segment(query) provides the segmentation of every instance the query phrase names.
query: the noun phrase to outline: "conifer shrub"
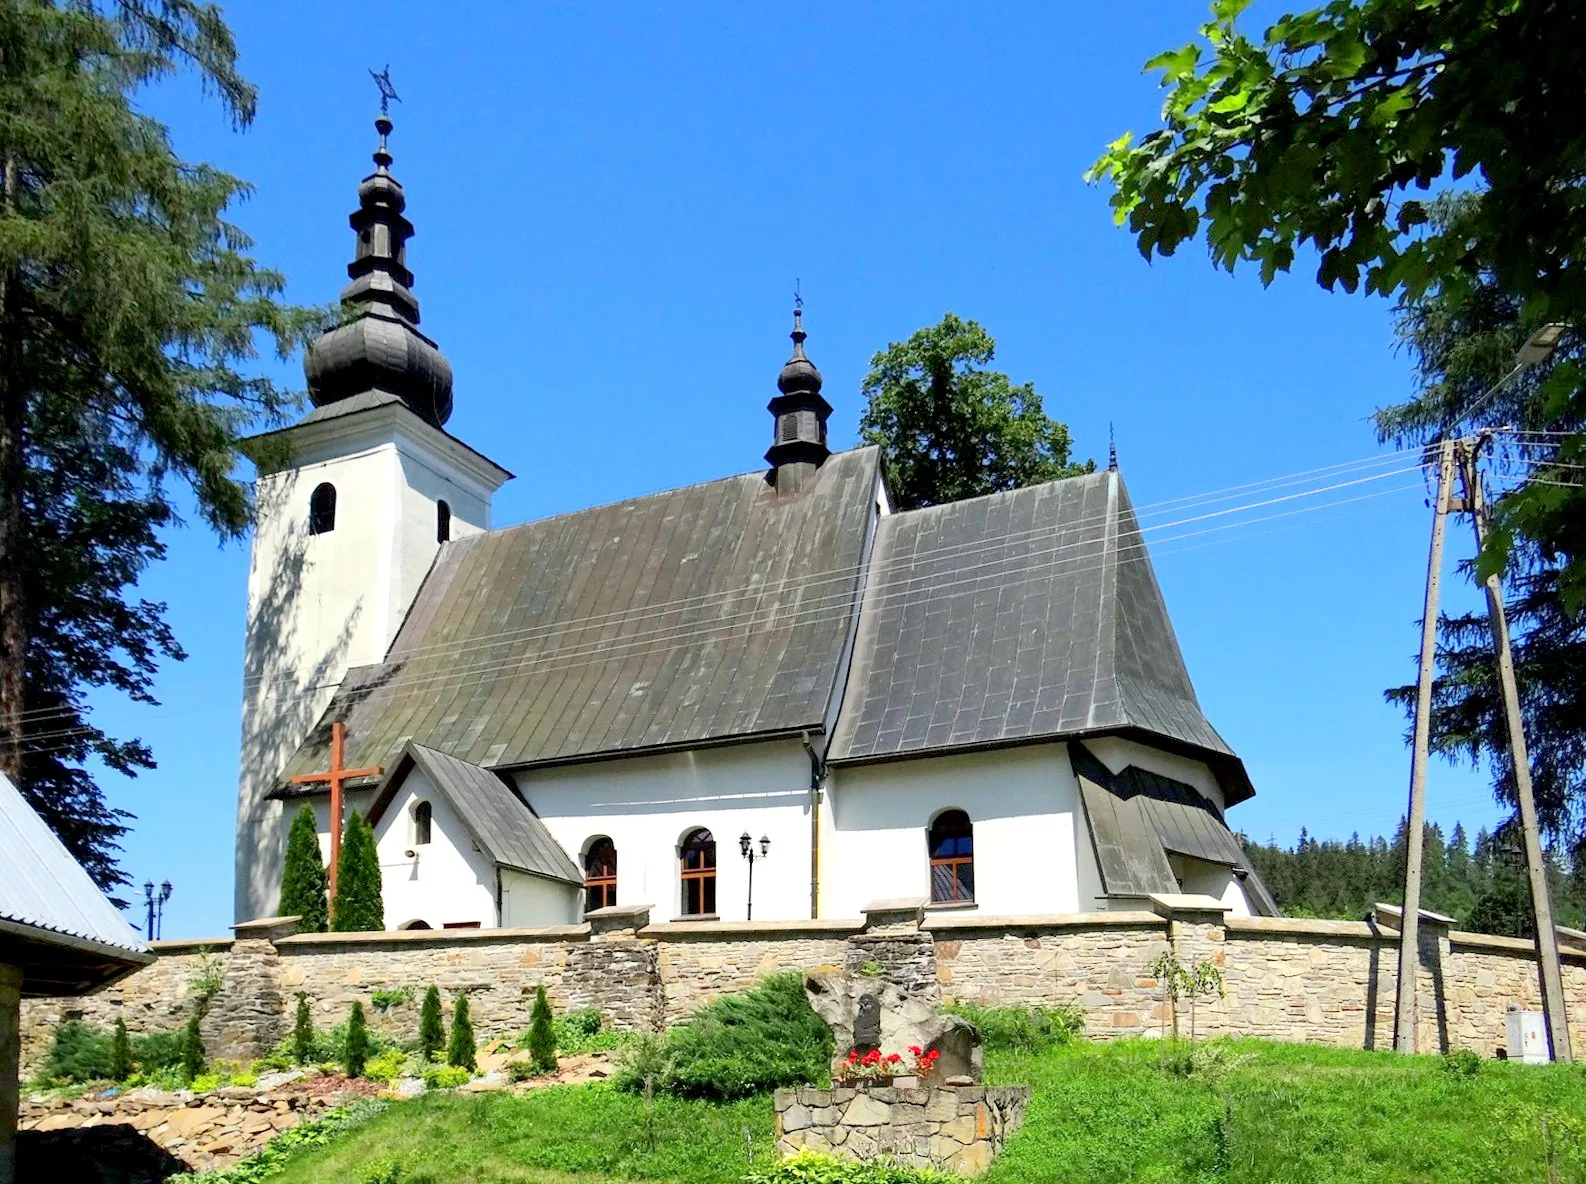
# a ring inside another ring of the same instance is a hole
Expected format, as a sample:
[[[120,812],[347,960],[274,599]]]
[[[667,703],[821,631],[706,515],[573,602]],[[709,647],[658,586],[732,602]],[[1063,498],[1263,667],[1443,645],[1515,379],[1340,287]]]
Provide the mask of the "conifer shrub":
[[[476,1042],[469,1014],[468,995],[460,992],[455,1002],[447,1058],[448,1065],[455,1068],[468,1069],[471,1073],[476,1067]]]
[[[49,1052],[37,1075],[39,1085],[54,1082],[85,1082],[109,1079],[111,1064],[110,1044],[103,1032],[78,1019],[68,1019],[56,1027]]]
[[[537,987],[531,1018],[528,1049],[532,1066],[537,1073],[543,1074],[555,1072],[557,1067],[556,1040],[553,1018],[545,989],[542,983]]]
[[[446,1046],[446,1035],[438,986],[430,985],[422,1001],[419,1031],[419,1048],[423,1060],[427,1063],[435,1060]]]
[[[199,1016],[193,1015],[186,1025],[182,1047],[181,1076],[184,1083],[189,1084],[203,1073],[206,1059],[206,1052],[201,1037]]]
[[[385,927],[380,872],[372,827],[358,812],[350,811],[346,823],[337,866],[337,891],[332,910],[331,929],[338,932],[378,931]]]
[[[834,1043],[829,1029],[809,1005],[799,972],[771,974],[748,991],[721,996],[667,1034],[665,1054],[666,1068],[656,1087],[680,1096],[728,1099],[742,1097],[780,1086],[821,1082],[829,1075]],[[618,1083],[630,1088],[642,1088],[631,1073]]]
[[[281,890],[277,912],[278,916],[299,916],[296,932],[323,932],[327,928],[328,918],[327,900],[328,876],[322,861],[315,817],[312,807],[305,805],[295,815],[289,831],[284,859]]]
[[[354,1001],[348,1022],[343,1057],[343,1063],[349,1077],[362,1077],[371,1051],[370,1035],[365,1019],[362,1003]]]
[[[116,1081],[123,1081],[130,1076],[133,1070],[133,1062],[130,1038],[122,1018],[118,1017],[115,1023],[110,1048],[109,1076]]]
[[[297,995],[297,1001],[292,1038],[292,1058],[297,1065],[309,1064],[315,1060],[315,1033],[306,993],[300,991]]]

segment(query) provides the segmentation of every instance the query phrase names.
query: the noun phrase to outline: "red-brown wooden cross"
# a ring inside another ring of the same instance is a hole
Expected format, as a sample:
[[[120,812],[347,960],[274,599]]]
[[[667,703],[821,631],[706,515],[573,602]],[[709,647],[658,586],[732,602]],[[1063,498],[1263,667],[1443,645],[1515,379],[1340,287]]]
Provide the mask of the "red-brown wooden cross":
[[[344,723],[337,721],[332,724],[330,769],[322,773],[295,775],[290,778],[292,784],[309,784],[328,783],[330,788],[330,813],[331,843],[329,877],[329,907],[333,909],[337,886],[337,872],[342,834],[343,783],[351,779],[380,776],[383,771],[379,766],[350,769],[343,768],[345,735]]]

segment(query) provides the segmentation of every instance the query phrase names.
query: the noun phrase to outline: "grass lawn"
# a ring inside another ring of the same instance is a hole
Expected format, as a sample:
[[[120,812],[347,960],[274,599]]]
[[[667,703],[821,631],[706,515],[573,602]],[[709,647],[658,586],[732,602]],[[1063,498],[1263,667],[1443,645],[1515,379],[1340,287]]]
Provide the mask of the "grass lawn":
[[[1537,1181],[1586,1182],[1586,1070],[1573,1066],[1532,1067],[1488,1061],[1473,1078],[1451,1075],[1440,1058],[1357,1052],[1314,1046],[1238,1041],[1226,1045],[1236,1066],[1219,1082],[1164,1076],[1158,1069],[1158,1044],[1153,1041],[1128,1041],[1110,1045],[1084,1044],[1032,1056],[988,1055],[988,1076],[999,1082],[1028,1082],[1036,1088],[1027,1122],[985,1179],[988,1184],[1041,1181],[1056,1184],[1334,1184],[1405,1184],[1426,1181],[1491,1184]],[[1543,1131],[1545,1116],[1557,1175],[1549,1176]]]
[[[751,1136],[755,1163],[764,1164],[771,1158],[773,1115],[769,1095],[727,1104],[657,1098],[653,1143],[646,1138],[643,1099],[598,1085],[542,1088],[524,1096],[438,1092],[390,1108],[370,1122],[333,1140],[329,1145],[300,1152],[271,1184],[360,1184],[364,1180],[422,1184],[616,1184],[640,1180],[689,1181],[693,1184],[736,1184],[748,1168]]]
[[[1128,1041],[1110,1045],[1083,1044],[1032,1055],[989,1053],[988,1077],[995,1082],[1028,1082],[1037,1088],[1027,1122],[984,1181],[989,1184],[1399,1184],[1411,1182],[1586,1184],[1586,1069],[1485,1063],[1473,1078],[1450,1073],[1441,1059],[1242,1041],[1225,1044],[1229,1069],[1216,1080],[1163,1075],[1155,1041]],[[642,1100],[598,1087],[551,1087],[527,1095],[440,1093],[394,1106],[364,1126],[298,1154],[274,1181],[425,1184],[615,1184],[652,1180],[736,1184],[748,1164],[749,1134],[756,1164],[769,1161],[773,1115],[768,1096],[730,1104],[658,1099],[653,1146],[645,1140]],[[1544,1142],[1544,1118],[1554,1159],[1551,1178]]]

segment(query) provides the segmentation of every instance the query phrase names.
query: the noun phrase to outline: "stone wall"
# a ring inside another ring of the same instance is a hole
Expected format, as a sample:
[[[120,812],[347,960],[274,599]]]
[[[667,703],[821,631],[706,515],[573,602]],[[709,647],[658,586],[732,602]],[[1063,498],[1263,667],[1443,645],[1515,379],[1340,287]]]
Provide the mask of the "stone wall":
[[[1211,960],[1223,973],[1227,996],[1198,1006],[1199,1031],[1374,1048],[1391,1044],[1398,936],[1391,915],[1358,922],[1226,917],[1205,898],[1160,898],[1149,911],[1034,917],[984,917],[958,912],[928,915],[881,901],[864,920],[755,923],[648,923],[647,909],[602,909],[580,925],[537,930],[459,930],[289,936],[277,919],[241,925],[234,940],[156,944],[155,963],[92,997],[23,1001],[24,1059],[35,1063],[57,1023],[73,1014],[106,1028],[120,1015],[134,1033],[178,1029],[189,1015],[206,966],[225,971],[202,1025],[208,1050],[224,1060],[256,1057],[287,1033],[298,991],[305,993],[318,1026],[339,1025],[359,1000],[373,1025],[396,1038],[413,1039],[423,988],[436,984],[448,1010],[457,992],[466,992],[479,1037],[506,1036],[528,1026],[535,987],[544,984],[556,1011],[595,1007],[622,1029],[644,1029],[678,1022],[704,1003],[777,971],[835,967],[876,969],[908,991],[923,991],[935,981],[945,999],[987,1004],[1078,1004],[1090,1035],[1099,1038],[1160,1033],[1173,1018],[1148,967],[1171,944],[1182,961]],[[1540,1007],[1535,958],[1528,944],[1458,932],[1430,919],[1423,924],[1419,997],[1421,1048],[1467,1047],[1490,1056],[1504,1044],[1507,1007]],[[1586,1049],[1586,947],[1565,947],[1565,980],[1576,1044]],[[407,996],[374,1009],[374,991],[402,992]]]
[[[971,1177],[984,1171],[1000,1151],[1005,1139],[1022,1125],[1031,1092],[1028,1086],[941,1086],[906,1089],[880,1087],[867,1090],[799,1088],[774,1091],[777,1149],[784,1158],[804,1149],[862,1161],[885,1158],[909,1167],[942,1169]]]

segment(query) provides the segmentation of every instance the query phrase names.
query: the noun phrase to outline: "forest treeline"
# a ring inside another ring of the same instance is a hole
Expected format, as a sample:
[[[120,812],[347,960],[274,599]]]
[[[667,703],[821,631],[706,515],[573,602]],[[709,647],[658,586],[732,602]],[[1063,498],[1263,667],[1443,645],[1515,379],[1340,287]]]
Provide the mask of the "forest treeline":
[[[1377,901],[1402,905],[1407,827],[1402,820],[1394,838],[1351,836],[1348,841],[1313,839],[1303,828],[1296,846],[1284,849],[1272,841],[1262,845],[1242,836],[1251,864],[1275,896],[1284,915],[1332,919],[1362,919]],[[1525,938],[1534,937],[1534,926],[1519,835],[1506,825],[1494,832],[1480,831],[1472,842],[1457,822],[1449,836],[1436,823],[1425,826],[1422,907],[1457,918],[1461,929]],[[1552,897],[1558,925],[1581,928],[1586,921],[1586,878],[1579,859],[1555,849],[1549,851]]]

